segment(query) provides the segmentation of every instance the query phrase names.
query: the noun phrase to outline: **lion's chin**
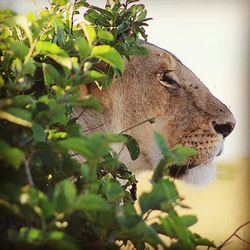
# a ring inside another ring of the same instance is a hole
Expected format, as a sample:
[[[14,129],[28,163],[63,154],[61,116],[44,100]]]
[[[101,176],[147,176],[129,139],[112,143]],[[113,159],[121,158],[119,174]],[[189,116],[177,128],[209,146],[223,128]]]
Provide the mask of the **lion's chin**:
[[[186,171],[180,178],[183,181],[189,184],[199,186],[204,186],[210,184],[215,178],[216,174],[216,170],[213,160],[212,162],[204,165],[200,165],[187,170]]]

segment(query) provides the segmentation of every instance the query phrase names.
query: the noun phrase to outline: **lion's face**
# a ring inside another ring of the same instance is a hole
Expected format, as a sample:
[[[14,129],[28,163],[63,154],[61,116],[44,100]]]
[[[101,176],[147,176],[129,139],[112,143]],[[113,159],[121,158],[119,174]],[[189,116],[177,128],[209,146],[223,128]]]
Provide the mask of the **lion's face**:
[[[174,165],[170,170],[170,175],[177,178],[181,178],[194,183],[200,182],[202,178],[209,179],[213,171],[213,160],[222,150],[224,138],[231,133],[235,125],[235,120],[232,114],[226,106],[213,96],[203,83],[187,68],[176,58],[168,52],[152,45],[144,44],[149,50],[149,56],[145,57],[133,57],[126,65],[126,69],[122,78],[115,79],[111,87],[108,91],[102,92],[95,90],[94,92],[100,99],[103,105],[103,119],[105,122],[105,130],[111,132],[120,132],[132,127],[148,119],[155,118],[155,123],[146,122],[127,131],[131,135],[136,138],[139,143],[141,150],[141,154],[140,159],[134,162],[129,161],[125,150],[122,151],[122,160],[125,160],[132,171],[151,169],[156,166],[161,156],[153,140],[153,135],[154,131],[158,131],[164,136],[170,147],[180,144],[186,146],[196,149],[198,153],[193,157],[182,167],[177,169]]]

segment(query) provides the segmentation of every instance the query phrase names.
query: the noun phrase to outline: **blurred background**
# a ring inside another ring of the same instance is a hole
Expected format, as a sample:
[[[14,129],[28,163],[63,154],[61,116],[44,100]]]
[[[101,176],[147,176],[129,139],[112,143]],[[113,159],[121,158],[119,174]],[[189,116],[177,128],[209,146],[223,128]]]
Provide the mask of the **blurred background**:
[[[249,56],[250,0],[213,0],[209,1],[203,0],[160,0],[156,1],[142,0],[140,2],[145,4],[148,11],[148,16],[153,18],[147,29],[148,41],[173,53],[203,81],[214,95],[227,105],[235,116],[237,123],[236,128],[226,141],[223,155],[217,158],[217,179],[207,187],[193,187],[177,182],[180,194],[185,198],[185,203],[190,206],[191,210],[180,211],[180,213],[195,213],[200,221],[192,229],[214,240],[218,243],[224,240],[239,226],[249,220],[250,210],[249,202],[250,192],[249,180],[250,176],[250,166],[249,143],[250,139],[249,106],[249,85],[250,73]],[[0,2],[0,8],[11,8],[20,13],[24,13],[28,11],[35,11],[48,5],[49,1],[43,0],[9,0]],[[139,186],[139,193],[151,189],[150,178],[150,173],[145,173],[140,177]],[[234,240],[224,249],[250,249],[235,237]],[[250,230],[248,226],[240,231],[239,236],[249,240]],[[105,0],[99,1],[87,1],[104,7]]]

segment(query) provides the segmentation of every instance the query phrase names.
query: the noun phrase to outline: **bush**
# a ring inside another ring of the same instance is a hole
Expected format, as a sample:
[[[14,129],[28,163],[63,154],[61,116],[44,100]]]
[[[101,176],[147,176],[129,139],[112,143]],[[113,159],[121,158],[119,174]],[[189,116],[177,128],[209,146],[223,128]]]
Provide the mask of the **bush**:
[[[177,206],[184,206],[173,182],[167,178],[163,178],[169,164],[174,162],[178,164],[194,153],[191,149],[178,147],[170,150],[160,135],[155,133],[155,138],[163,154],[163,158],[156,169],[152,180],[154,183],[152,192],[142,194],[139,198],[140,211],[136,211],[133,205],[136,198],[136,178],[119,159],[117,154],[112,151],[111,143],[125,143],[134,161],[139,155],[138,144],[133,138],[124,135],[96,133],[86,136],[77,123],[78,118],[73,116],[74,107],[99,109],[99,102],[92,96],[81,97],[78,93],[78,86],[97,83],[104,88],[109,87],[114,76],[122,75],[124,68],[124,57],[147,54],[146,49],[140,46],[139,35],[146,39],[144,27],[148,19],[144,5],[135,3],[137,0],[116,1],[111,6],[107,0],[105,9],[90,5],[85,0],[75,0],[73,4],[66,0],[53,0],[50,8],[42,10],[37,17],[32,12],[22,17],[10,10],[1,10],[0,15],[0,58],[1,62],[0,69],[0,161],[1,165],[0,188],[0,249],[118,249],[129,241],[138,249],[145,249],[148,244],[155,248],[160,245],[164,248],[173,249],[195,249],[197,245],[214,246],[211,242],[190,231],[189,227],[198,221],[193,215],[179,216],[175,210]],[[163,211],[162,216],[153,224],[148,223],[148,216],[155,210]],[[83,6],[87,9],[84,14],[85,21],[74,23],[75,17]],[[75,154],[79,154],[87,160],[82,164],[73,158]],[[160,239],[159,234],[164,235],[170,239],[167,245]]]

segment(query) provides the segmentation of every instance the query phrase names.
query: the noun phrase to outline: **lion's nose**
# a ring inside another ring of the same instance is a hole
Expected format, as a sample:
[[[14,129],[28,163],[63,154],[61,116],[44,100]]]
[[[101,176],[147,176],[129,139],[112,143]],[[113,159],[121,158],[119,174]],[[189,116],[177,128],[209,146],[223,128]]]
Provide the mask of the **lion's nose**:
[[[219,124],[215,122],[213,122],[214,129],[215,131],[223,136],[223,138],[227,137],[233,130],[235,126],[235,122],[228,122],[224,124]]]

